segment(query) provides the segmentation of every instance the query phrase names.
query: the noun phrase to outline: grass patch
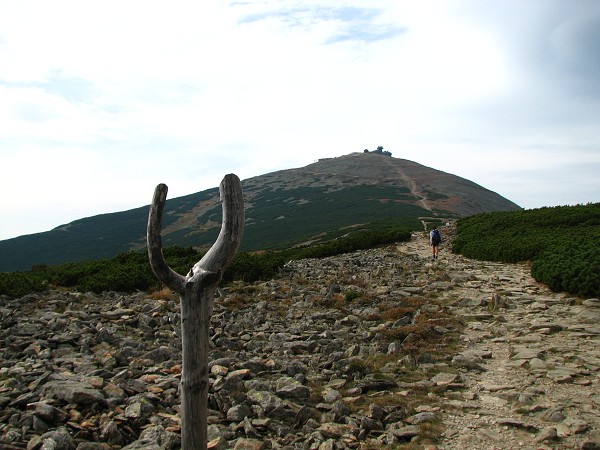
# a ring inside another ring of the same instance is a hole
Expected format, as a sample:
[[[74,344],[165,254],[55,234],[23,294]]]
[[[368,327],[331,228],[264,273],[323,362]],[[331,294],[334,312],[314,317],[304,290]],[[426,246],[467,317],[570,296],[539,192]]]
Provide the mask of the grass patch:
[[[169,289],[170,288],[165,287],[164,288],[151,292],[146,296],[150,299],[157,300],[170,300],[178,296]]]
[[[354,290],[349,290],[351,291],[347,291],[344,295],[346,302],[350,302],[354,300],[355,299],[362,297],[362,293],[358,291]]]

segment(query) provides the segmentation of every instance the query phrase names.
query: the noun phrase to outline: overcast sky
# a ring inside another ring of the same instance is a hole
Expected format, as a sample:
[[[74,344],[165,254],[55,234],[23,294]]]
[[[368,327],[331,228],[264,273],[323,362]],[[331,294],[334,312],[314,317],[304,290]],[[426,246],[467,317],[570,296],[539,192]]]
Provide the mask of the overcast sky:
[[[357,0],[328,2],[308,0],[222,1],[0,0],[0,240],[47,230],[83,217],[149,205],[156,184],[165,182],[172,198],[216,187],[227,172],[244,179],[282,169],[306,166],[321,157],[333,157],[382,146],[396,156],[465,177],[527,208],[600,201],[600,0]]]

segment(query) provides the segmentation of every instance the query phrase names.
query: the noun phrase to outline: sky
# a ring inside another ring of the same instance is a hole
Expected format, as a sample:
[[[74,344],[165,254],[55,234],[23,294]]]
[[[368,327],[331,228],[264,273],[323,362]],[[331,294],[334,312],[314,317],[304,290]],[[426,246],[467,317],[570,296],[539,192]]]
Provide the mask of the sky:
[[[307,166],[320,158],[340,156],[382,146],[393,155],[472,180],[525,208],[600,202],[600,0],[359,0],[327,2],[308,0],[227,1],[223,0],[101,0],[0,0],[0,240],[45,231],[81,218],[149,205],[157,183],[167,183],[169,199],[217,187],[225,174],[234,173],[244,179],[283,169]]]

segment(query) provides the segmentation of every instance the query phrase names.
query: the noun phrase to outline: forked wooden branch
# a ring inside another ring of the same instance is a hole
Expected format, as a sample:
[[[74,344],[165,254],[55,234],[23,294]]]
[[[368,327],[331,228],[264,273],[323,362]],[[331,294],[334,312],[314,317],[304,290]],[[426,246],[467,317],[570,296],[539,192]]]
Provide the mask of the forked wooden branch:
[[[161,227],[163,214],[168,188],[165,184],[160,184],[156,187],[150,209],[147,230],[147,240],[148,254],[151,267],[154,273],[161,282],[174,291],[181,294],[185,285],[185,278],[174,271],[168,266],[164,258],[162,248]]]
[[[216,242],[209,250],[190,270],[186,276],[181,275],[171,269],[166,262],[162,250],[161,227],[163,211],[166,202],[167,186],[163,184],[157,185],[149,213],[147,233],[148,254],[151,267],[158,279],[171,289],[180,295],[181,311],[182,343],[181,411],[182,427],[182,450],[202,450],[207,448],[208,368],[209,330],[214,292],[226,268],[231,262],[239,247],[243,233],[245,213],[240,179],[234,173],[225,176],[220,185],[220,191],[223,213],[222,227]]]

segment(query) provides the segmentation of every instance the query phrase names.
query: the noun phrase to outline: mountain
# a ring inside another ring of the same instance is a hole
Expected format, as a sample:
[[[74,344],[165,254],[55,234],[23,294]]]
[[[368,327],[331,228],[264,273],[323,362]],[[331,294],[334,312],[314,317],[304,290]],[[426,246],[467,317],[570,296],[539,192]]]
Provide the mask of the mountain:
[[[487,189],[466,179],[386,154],[365,152],[323,159],[301,168],[282,170],[251,178],[242,181],[246,212],[246,224],[241,250],[248,251],[284,247],[317,240],[327,232],[379,221],[394,221],[414,229],[421,228],[420,217],[455,218],[485,212],[521,209],[518,205]],[[130,250],[139,251],[144,249],[149,205],[135,209],[81,219],[45,232],[0,241],[0,271],[29,270],[33,265],[42,264],[50,265],[109,257]],[[220,229],[221,213],[218,187],[166,201],[163,222],[163,245],[207,247],[213,243]]]

